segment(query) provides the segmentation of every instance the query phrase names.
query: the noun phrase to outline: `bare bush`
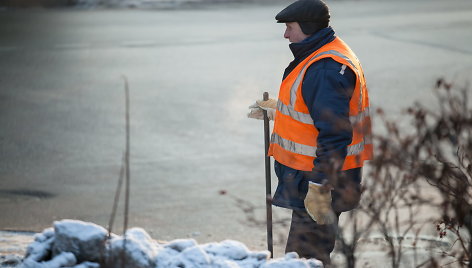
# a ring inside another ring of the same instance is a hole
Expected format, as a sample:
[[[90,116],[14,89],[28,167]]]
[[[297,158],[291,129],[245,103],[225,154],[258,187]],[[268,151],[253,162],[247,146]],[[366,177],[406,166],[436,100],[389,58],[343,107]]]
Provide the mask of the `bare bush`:
[[[417,224],[437,223],[438,237],[442,238],[449,232],[454,235],[459,247],[454,247],[444,254],[456,258],[457,264],[471,267],[469,263],[471,249],[470,236],[472,229],[471,213],[472,209],[471,198],[472,167],[471,163],[472,147],[472,111],[468,104],[468,93],[467,88],[459,88],[439,78],[434,91],[438,101],[438,106],[426,107],[420,102],[408,109],[408,115],[411,120],[411,127],[403,131],[395,123],[387,122],[388,136],[376,137],[377,146],[376,157],[372,162],[373,170],[371,174],[372,181],[381,181],[392,180],[391,184],[399,184],[394,189],[394,196],[397,200],[391,200],[385,210],[393,206],[393,211],[399,211],[397,204],[408,208],[409,213],[405,231]],[[419,219],[411,208],[423,208],[427,205],[433,207],[431,217],[427,219]],[[386,184],[385,194],[390,195],[390,184]],[[438,260],[430,260],[429,265],[435,266]],[[382,226],[387,221],[379,220],[376,225]],[[392,261],[393,267],[398,267],[397,261]],[[426,188],[428,193],[423,193]]]
[[[374,136],[375,150],[375,158],[368,164],[369,171],[364,180],[364,191],[360,207],[350,215],[351,219],[339,231],[338,245],[342,254],[346,256],[346,267],[356,267],[356,260],[353,253],[360,238],[366,239],[375,231],[380,232],[387,245],[385,249],[390,257],[391,267],[402,267],[402,259],[405,254],[405,246],[416,253],[412,265],[416,267],[440,267],[441,263],[472,267],[469,262],[471,250],[470,235],[472,231],[471,213],[472,151],[472,111],[468,105],[467,88],[457,88],[439,78],[434,89],[439,105],[427,107],[419,102],[408,109],[405,120],[411,124],[404,126],[404,122],[394,122],[387,119],[382,110],[377,110],[376,114],[385,124],[387,134]],[[417,246],[423,228],[436,225],[437,239],[431,239],[430,257],[426,260],[418,258],[416,254]],[[438,243],[447,236],[454,240],[451,247],[438,247]],[[346,242],[345,230],[350,230],[350,243]],[[363,220],[360,226],[358,218]],[[446,255],[448,261],[444,261]]]

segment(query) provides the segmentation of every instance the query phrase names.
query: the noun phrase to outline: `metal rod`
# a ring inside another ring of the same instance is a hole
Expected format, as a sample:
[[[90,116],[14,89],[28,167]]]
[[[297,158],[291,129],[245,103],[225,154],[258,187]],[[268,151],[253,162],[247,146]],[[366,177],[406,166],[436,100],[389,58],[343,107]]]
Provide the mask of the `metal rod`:
[[[269,119],[266,110],[263,110],[264,120],[264,130],[265,152],[265,164],[266,186],[266,207],[267,229],[267,239],[268,249],[271,254],[271,258],[273,258],[273,242],[272,219],[272,206],[271,183],[271,171],[270,156],[268,156],[268,152],[270,141]],[[263,100],[268,100],[269,96],[268,92],[263,92]]]

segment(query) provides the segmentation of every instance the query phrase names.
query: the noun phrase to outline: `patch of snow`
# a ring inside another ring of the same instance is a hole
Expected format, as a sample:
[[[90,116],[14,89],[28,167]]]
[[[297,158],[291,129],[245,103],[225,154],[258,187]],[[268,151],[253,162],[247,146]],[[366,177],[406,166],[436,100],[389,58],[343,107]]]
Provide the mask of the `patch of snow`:
[[[39,242],[44,242],[49,239],[53,237],[54,235],[54,230],[52,227],[50,228],[45,229],[42,233],[38,233],[33,236],[34,240],[34,241]]]
[[[101,261],[111,265],[107,267],[120,267],[122,255],[126,257],[126,267],[161,268],[193,267],[218,268],[277,268],[322,267],[321,261],[300,259],[297,253],[287,253],[283,258],[271,259],[268,251],[251,251],[243,244],[237,241],[229,240],[204,244],[199,244],[193,239],[178,239],[168,242],[153,240],[142,228],[131,228],[126,233],[126,244],[124,237],[112,234],[111,238],[104,241],[93,249],[94,252],[104,252]],[[83,243],[88,243],[96,237],[103,237],[104,232],[101,226],[83,222],[65,220],[54,223],[54,228],[49,228],[38,234],[0,231],[0,267],[20,268],[59,268],[66,264],[70,268],[100,268],[99,261],[91,261],[93,254],[83,254],[86,260],[82,261],[72,252],[59,252],[55,257],[52,253],[57,234],[55,228],[61,229],[64,236],[75,237]],[[416,237],[402,236],[404,240],[402,254],[401,267],[414,267],[434,256],[441,265],[455,262],[454,256],[443,256],[444,250],[452,246],[455,239],[421,235]],[[390,261],[387,242],[382,235],[374,233],[368,237],[361,239],[356,254],[358,265],[366,268],[383,267]],[[5,243],[23,247],[22,253],[26,247],[26,258],[22,262],[21,253],[10,254],[5,248]],[[341,254],[335,252],[332,257],[333,264],[340,267],[345,266],[345,259]]]
[[[163,247],[174,249],[173,250],[180,252],[186,249],[186,248],[193,247],[197,245],[197,242],[193,239],[177,239],[171,241]]]
[[[301,259],[297,258],[299,257],[297,253],[293,252],[286,254],[283,259],[275,260],[270,260],[259,267],[262,268],[315,268],[322,267],[322,265],[320,261],[312,259],[310,260]]]
[[[97,249],[101,249],[107,235],[107,230],[104,228],[98,225],[75,220],[63,220],[54,222],[54,241],[52,250],[53,256],[59,255],[63,252],[69,252],[74,254],[78,262],[89,261],[98,262],[102,252]]]
[[[35,240],[34,242],[27,247],[26,254],[26,259],[28,259],[32,261],[40,261],[45,259],[49,256],[51,255],[52,246],[54,242],[54,237],[50,237],[50,238],[38,241]]]
[[[155,267],[155,260],[159,250],[159,245],[141,228],[134,228],[127,230],[125,237],[117,236],[110,240],[105,250],[106,262],[113,265],[115,267],[121,267],[121,263],[124,255],[126,267],[135,268],[140,268]]]
[[[42,262],[38,262],[30,258],[27,258],[24,260],[22,268],[52,268],[69,267],[74,266],[77,262],[77,260],[74,254],[69,252],[63,252],[48,261]]]
[[[113,235],[108,240],[106,230],[102,227],[95,224],[72,220],[63,220],[54,223],[54,229],[49,228],[34,236],[34,242],[29,245],[21,268],[58,268],[62,267],[83,268],[100,268],[99,262],[103,262],[109,267],[120,267],[123,258],[127,268],[175,268],[179,267],[210,268],[297,268],[301,267],[318,268],[322,267],[322,263],[317,260],[299,259],[297,253],[287,253],[284,258],[270,259],[269,251],[251,251],[241,242],[230,240],[199,245],[194,239],[179,239],[168,242],[158,242],[154,240],[141,228],[130,228],[124,236]]]
[[[14,255],[7,255],[5,256],[0,256],[0,267],[15,267],[19,265],[22,261],[22,259],[20,256]]]
[[[194,267],[207,267],[211,265],[212,264],[212,260],[209,254],[206,252],[200,247],[190,247],[181,252],[180,256],[180,260],[182,260],[182,264],[184,265],[179,267],[190,267],[194,264]]]
[[[78,265],[71,267],[74,268],[100,268],[100,265],[97,263],[87,262],[83,262],[85,263],[82,263]]]
[[[205,251],[213,255],[218,256],[224,257],[228,259],[235,260],[242,260],[248,257],[249,251],[247,247],[243,243],[236,241],[230,240],[226,240],[219,243],[213,243],[203,246]]]

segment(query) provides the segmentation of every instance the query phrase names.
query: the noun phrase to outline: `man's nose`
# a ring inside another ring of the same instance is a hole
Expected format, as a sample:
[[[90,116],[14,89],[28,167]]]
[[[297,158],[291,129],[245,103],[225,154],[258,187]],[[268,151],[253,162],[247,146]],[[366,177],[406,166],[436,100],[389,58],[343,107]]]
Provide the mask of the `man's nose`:
[[[288,31],[285,31],[284,34],[284,38],[289,39],[289,36]]]

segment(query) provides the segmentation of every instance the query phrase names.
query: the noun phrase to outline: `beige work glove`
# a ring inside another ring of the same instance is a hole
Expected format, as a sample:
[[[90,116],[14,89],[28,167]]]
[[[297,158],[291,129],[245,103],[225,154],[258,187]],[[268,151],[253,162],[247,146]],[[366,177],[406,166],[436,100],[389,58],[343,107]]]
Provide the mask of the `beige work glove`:
[[[266,110],[269,120],[274,120],[275,116],[275,112],[277,105],[277,100],[271,99],[270,99],[266,101],[260,100],[256,101],[256,103],[248,107],[251,109],[247,116],[250,118],[256,119],[263,120],[263,110]]]
[[[331,194],[331,189],[316,183],[310,182],[308,191],[306,196],[304,200],[305,207],[308,213],[314,221],[321,225],[334,224],[336,221],[336,216],[333,211],[331,205],[332,201]]]

